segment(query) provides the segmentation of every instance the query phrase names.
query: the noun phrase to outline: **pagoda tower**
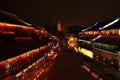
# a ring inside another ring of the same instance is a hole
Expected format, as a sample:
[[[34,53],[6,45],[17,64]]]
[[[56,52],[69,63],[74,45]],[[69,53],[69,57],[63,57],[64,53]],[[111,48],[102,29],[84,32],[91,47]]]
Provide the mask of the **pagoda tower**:
[[[59,21],[58,20],[57,29],[60,33],[62,30],[61,22]]]

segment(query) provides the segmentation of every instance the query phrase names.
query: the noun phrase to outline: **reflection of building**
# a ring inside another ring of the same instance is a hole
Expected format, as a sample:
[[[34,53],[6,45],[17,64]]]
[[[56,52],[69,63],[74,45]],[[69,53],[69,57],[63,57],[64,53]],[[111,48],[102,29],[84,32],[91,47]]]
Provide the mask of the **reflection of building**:
[[[62,31],[62,27],[60,21],[58,21],[57,28],[58,31]]]

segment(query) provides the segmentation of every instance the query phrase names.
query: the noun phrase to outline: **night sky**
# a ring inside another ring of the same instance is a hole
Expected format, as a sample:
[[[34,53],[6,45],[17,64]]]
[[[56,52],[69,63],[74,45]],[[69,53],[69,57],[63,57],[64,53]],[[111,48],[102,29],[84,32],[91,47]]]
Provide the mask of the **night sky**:
[[[33,23],[38,25],[51,24],[57,24],[58,21],[61,21],[63,27],[66,28],[73,25],[87,26],[92,24],[96,22],[97,21],[101,22],[102,21],[107,20],[115,16],[116,16],[120,15],[120,0],[0,0],[0,9],[3,10],[13,13],[22,18],[28,22]]]

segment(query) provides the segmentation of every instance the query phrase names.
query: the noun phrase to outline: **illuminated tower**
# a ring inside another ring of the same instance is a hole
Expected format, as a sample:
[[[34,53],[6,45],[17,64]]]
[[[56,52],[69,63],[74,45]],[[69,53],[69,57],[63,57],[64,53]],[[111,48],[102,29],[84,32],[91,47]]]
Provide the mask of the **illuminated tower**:
[[[60,21],[58,21],[57,28],[57,29],[60,33],[62,31],[62,27]]]

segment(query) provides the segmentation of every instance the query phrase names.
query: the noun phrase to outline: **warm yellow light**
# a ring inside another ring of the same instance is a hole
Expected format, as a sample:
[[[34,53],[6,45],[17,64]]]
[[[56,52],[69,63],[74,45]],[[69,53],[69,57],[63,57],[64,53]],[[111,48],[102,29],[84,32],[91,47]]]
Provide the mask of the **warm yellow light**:
[[[87,35],[88,33],[89,35],[89,31],[87,31],[83,33]]]
[[[20,72],[17,74],[16,73],[16,77],[20,77],[18,76],[22,75],[22,71]]]
[[[69,46],[71,47],[75,47],[77,44],[77,39],[73,37],[70,37],[68,41]]]
[[[89,34],[93,34],[93,31],[89,31]]]
[[[80,51],[76,48],[78,47],[74,47],[74,49],[77,53],[78,52]]]
[[[80,49],[80,50],[82,54],[83,54],[87,56],[92,59],[93,59],[93,52],[85,49],[83,48]]]
[[[25,72],[29,69],[26,68],[22,71]]]
[[[31,64],[28,68],[30,69],[32,67]]]
[[[79,47],[78,46],[78,51],[81,52],[81,48]]]
[[[120,35],[120,28],[118,31],[118,35]]]
[[[106,33],[108,35],[111,33],[107,30]]]

